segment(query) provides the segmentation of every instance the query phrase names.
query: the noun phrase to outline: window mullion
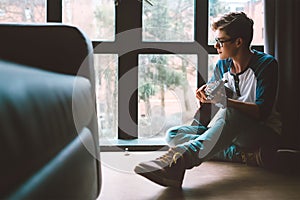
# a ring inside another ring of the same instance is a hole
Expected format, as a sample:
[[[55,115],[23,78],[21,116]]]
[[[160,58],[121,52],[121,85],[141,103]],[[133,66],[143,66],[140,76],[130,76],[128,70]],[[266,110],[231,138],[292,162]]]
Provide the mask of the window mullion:
[[[47,22],[62,22],[62,0],[47,0]]]
[[[137,91],[138,83],[138,70],[136,70],[138,65],[138,49],[118,56],[119,71],[118,69],[119,82],[118,87],[119,95],[118,106],[119,115],[118,139],[134,139],[138,138],[138,129],[137,124],[138,116],[138,107],[137,109],[138,95]],[[142,5],[140,1],[123,0],[116,7],[116,47],[127,48],[120,45],[127,41],[131,41],[133,36],[129,34],[123,34],[123,32],[128,31],[135,29],[141,28],[142,24]],[[137,43],[141,43],[141,33],[134,36],[134,39],[140,41]],[[135,12],[128,12],[132,10]],[[127,45],[131,45],[130,43]]]
[[[196,8],[195,17],[195,41],[207,51],[208,51],[209,47],[208,46],[208,4],[209,0],[203,0],[199,1],[195,1],[195,10]],[[208,62],[208,53],[205,54],[207,55],[203,55],[203,52],[198,52],[198,86],[200,86],[206,82],[207,80],[208,68],[207,70]]]

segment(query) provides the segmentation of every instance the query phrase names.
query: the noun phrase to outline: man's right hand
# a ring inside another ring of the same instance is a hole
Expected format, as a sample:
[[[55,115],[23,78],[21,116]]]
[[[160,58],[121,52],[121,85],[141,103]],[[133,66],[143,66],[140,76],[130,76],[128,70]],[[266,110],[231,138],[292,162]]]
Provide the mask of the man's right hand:
[[[201,103],[211,103],[210,100],[208,100],[204,90],[206,90],[204,89],[208,86],[205,84],[203,85],[199,88],[196,90],[196,97],[199,101],[200,100]]]

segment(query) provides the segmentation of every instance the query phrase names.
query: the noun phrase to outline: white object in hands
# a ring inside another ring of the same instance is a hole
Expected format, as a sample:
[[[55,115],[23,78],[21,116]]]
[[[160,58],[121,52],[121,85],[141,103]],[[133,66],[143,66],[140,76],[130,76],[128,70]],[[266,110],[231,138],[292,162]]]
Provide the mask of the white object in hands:
[[[206,87],[204,90],[208,100],[212,101],[217,107],[224,108],[226,107],[226,98],[227,98],[225,89],[224,84],[225,82],[226,84],[227,80],[223,81],[224,80],[216,80],[218,81],[214,81],[209,83],[208,82]]]

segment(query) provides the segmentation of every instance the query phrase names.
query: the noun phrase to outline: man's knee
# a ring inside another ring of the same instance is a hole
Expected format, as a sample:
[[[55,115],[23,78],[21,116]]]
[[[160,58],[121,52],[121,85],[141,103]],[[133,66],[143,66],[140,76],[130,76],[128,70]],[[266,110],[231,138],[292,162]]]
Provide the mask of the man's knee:
[[[175,127],[169,128],[166,132],[166,136],[165,136],[167,143],[171,144],[170,143],[174,138],[177,134],[178,133],[179,127],[177,126]]]

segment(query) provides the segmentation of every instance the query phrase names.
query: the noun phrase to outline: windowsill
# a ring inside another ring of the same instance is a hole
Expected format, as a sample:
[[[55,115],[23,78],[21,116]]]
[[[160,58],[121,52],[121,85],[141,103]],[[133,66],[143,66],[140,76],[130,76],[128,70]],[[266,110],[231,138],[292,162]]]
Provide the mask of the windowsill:
[[[133,151],[152,151],[163,150],[163,151],[168,149],[168,145],[164,139],[163,138],[151,139],[147,138],[145,139],[137,139],[129,140],[115,139],[111,139],[103,141],[100,140],[100,149],[102,152],[115,151],[126,151],[124,150]]]

